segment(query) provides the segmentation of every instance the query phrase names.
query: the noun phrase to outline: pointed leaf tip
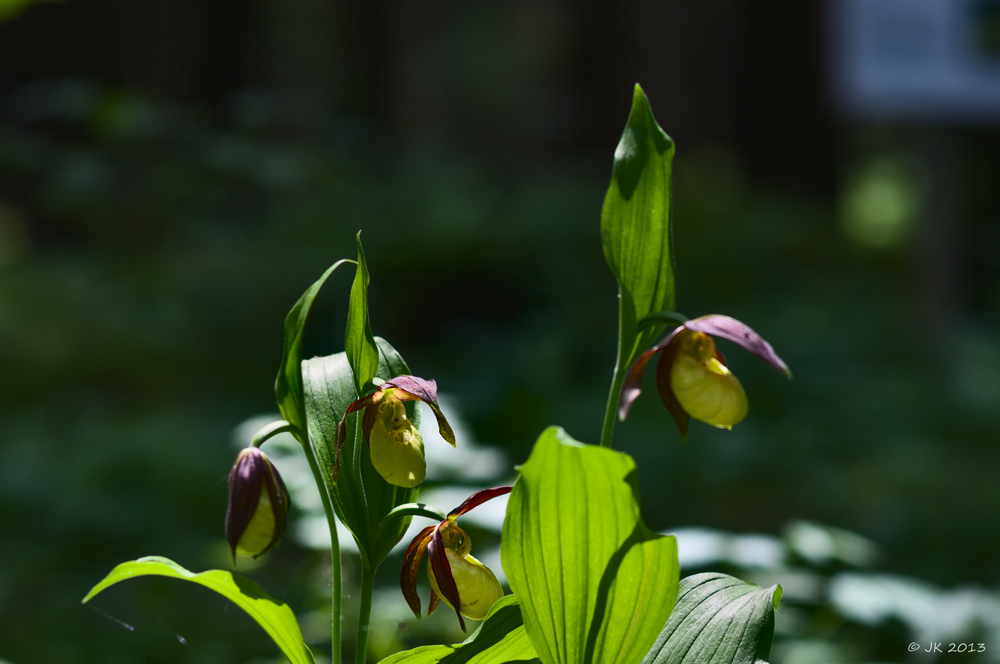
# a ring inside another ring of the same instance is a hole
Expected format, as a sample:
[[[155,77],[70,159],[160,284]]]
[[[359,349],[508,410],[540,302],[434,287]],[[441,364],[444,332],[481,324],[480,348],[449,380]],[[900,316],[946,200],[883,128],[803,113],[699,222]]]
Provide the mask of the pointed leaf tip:
[[[370,324],[368,308],[368,288],[370,279],[359,231],[357,238],[357,248],[358,252],[356,276],[351,290],[345,339],[345,349],[354,377],[355,388],[358,396],[362,395],[364,387],[375,377],[379,367],[379,355]]]
[[[283,418],[295,425],[300,433],[306,430],[303,384],[301,373],[301,351],[304,328],[312,305],[320,290],[332,273],[342,264],[356,262],[349,259],[342,259],[330,266],[317,281],[313,283],[299,299],[287,315],[284,324],[284,345],[282,357],[275,383],[275,394],[276,402]]]
[[[657,123],[643,89],[636,84],[630,112],[614,156],[611,180],[602,208],[601,233],[604,254],[609,268],[619,283],[619,370],[623,372],[656,337],[658,325],[640,328],[638,322],[654,312],[673,311],[675,304],[675,294],[671,240],[671,184],[674,143]]]

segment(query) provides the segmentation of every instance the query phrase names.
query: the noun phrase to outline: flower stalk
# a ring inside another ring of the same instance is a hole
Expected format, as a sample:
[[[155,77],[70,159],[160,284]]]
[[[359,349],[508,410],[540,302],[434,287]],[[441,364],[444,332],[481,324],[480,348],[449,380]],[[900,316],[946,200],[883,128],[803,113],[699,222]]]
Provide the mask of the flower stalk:
[[[610,448],[612,440],[620,396],[625,376],[625,374],[616,363],[613,374],[611,387],[608,398],[602,429],[602,433],[600,443],[602,447]]]
[[[336,525],[336,516],[314,452],[306,437],[296,428],[292,433],[302,445],[316,484],[321,497],[330,532],[331,544],[331,664],[341,664],[342,659],[341,650],[342,633],[341,624],[342,603],[341,599],[342,591],[342,573],[339,540]]]
[[[374,584],[375,570],[371,569],[364,563],[362,570],[361,604],[359,611],[359,620],[356,644],[355,659],[356,664],[365,664],[370,626],[370,616]]]

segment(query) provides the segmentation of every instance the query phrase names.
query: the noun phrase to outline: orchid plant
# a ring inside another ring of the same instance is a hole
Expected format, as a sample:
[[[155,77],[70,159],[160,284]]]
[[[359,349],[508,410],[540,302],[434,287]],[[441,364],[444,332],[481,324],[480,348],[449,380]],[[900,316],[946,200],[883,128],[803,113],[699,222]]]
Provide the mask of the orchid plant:
[[[714,341],[732,341],[790,376],[788,368],[765,340],[746,325],[727,316],[711,315],[690,320],[676,312],[671,234],[671,178],[674,144],[656,122],[642,89],[636,85],[630,116],[615,155],[611,181],[602,210],[601,233],[606,260],[619,285],[618,353],[599,445],[585,445],[555,426],[541,433],[515,484],[477,492],[447,514],[417,500],[427,467],[415,401],[430,406],[442,437],[452,445],[460,444],[439,406],[436,381],[414,376],[395,347],[372,334],[367,307],[369,276],[359,232],[357,259],[336,262],[304,293],[286,318],[284,351],[274,390],[282,418],[260,430],[233,465],[225,531],[233,556],[263,556],[279,542],[286,525],[290,499],[279,474],[260,447],[278,433],[290,433],[301,444],[317,484],[329,524],[332,562],[331,661],[341,664],[342,583],[337,521],[349,530],[361,554],[362,579],[355,653],[356,664],[365,664],[375,574],[416,516],[435,522],[421,530],[406,549],[400,573],[401,593],[418,619],[422,612],[416,585],[424,556],[431,590],[428,615],[443,601],[454,610],[463,631],[467,620],[483,621],[463,644],[422,647],[390,656],[383,662],[417,664],[469,660],[484,664],[526,660],[549,664],[674,663],[755,664],[768,658],[781,587],[761,588],[724,574],[700,574],[680,580],[675,539],[648,530],[640,515],[636,467],[630,456],[610,449],[616,419],[624,420],[642,390],[645,367],[657,354],[656,389],[684,440],[692,418],[727,430],[748,416],[748,398]],[[293,612],[247,578],[221,569],[194,574],[166,558],[148,557],[120,564],[85,596],[84,603],[116,582],[144,575],[161,575],[198,583],[224,595],[254,618],[293,664],[314,663]],[[302,333],[315,297],[329,276],[345,263],[355,265],[343,352],[302,361]],[[472,541],[457,519],[483,502],[510,493],[502,535],[501,559],[512,593],[506,596],[493,571],[471,555]]]

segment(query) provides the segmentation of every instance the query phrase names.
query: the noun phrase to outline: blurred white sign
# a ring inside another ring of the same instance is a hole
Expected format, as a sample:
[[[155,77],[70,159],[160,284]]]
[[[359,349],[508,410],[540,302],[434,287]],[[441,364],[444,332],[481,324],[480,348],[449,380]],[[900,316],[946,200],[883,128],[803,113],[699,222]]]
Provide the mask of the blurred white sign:
[[[827,0],[828,50],[831,101],[838,111],[852,118],[910,120],[941,122],[1000,123],[1000,0]]]

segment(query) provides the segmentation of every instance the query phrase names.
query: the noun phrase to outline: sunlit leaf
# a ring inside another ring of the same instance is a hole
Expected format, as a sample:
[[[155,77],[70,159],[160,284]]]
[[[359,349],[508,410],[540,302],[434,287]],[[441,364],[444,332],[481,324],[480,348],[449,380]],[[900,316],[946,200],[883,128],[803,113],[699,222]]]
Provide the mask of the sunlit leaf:
[[[398,653],[382,660],[380,664],[501,664],[511,662],[538,663],[537,655],[526,633],[516,596],[508,595],[497,601],[477,630],[463,644],[426,646]]]
[[[363,396],[363,390],[379,370],[379,354],[370,325],[367,296],[369,281],[369,275],[359,232],[357,237],[358,255],[356,276],[351,290],[344,347],[351,367],[354,372],[354,385],[358,396]]]
[[[394,486],[385,481],[372,465],[368,446],[359,430],[357,413],[348,416],[346,441],[340,453],[339,478],[334,482],[332,472],[335,456],[336,429],[348,407],[356,399],[355,384],[346,352],[333,355],[303,361],[302,366],[309,437],[337,515],[354,536],[362,555],[376,568],[379,564],[404,535],[412,518],[408,515],[389,520],[381,529],[382,521],[397,506],[416,502],[419,490]],[[375,337],[379,358],[378,376],[385,380],[410,373],[407,365],[391,345],[383,339]],[[419,427],[420,410],[411,402],[406,404],[408,417]]]
[[[662,322],[647,317],[652,313],[674,310],[675,292],[671,243],[671,181],[674,144],[657,123],[642,89],[636,84],[630,115],[615,154],[611,182],[602,208],[601,231],[605,258],[619,285],[619,339],[615,378],[605,420],[602,445],[610,446],[615,406],[624,373],[641,351],[651,344],[663,328]],[[641,320],[654,323],[639,327]]]
[[[512,589],[519,598],[527,632],[542,662],[547,664],[639,662],[656,639],[673,607],[677,590],[678,568],[675,539],[652,533],[640,519],[636,467],[630,456],[599,447],[582,445],[558,428],[549,428],[539,438],[512,491],[502,537],[502,563]]]
[[[304,327],[313,302],[327,279],[338,267],[349,260],[345,259],[339,261],[326,270],[320,278],[306,290],[290,311],[285,320],[284,327],[285,334],[283,354],[275,385],[275,394],[278,407],[284,419],[296,426],[299,431],[305,432],[305,411],[301,372],[301,350]]]
[[[638,330],[637,322],[653,312],[673,310],[675,305],[673,258],[671,246],[671,183],[674,142],[657,124],[643,90],[636,84],[631,112],[615,154],[611,183],[606,195],[602,212],[601,231],[605,257],[620,286],[620,355],[623,365],[629,364],[639,350],[650,344],[659,331],[656,327]]]
[[[781,586],[763,588],[720,573],[704,573],[687,577],[680,582],[676,607],[658,639],[643,661],[643,664],[753,664],[768,659],[774,630],[774,613],[780,602]]]
[[[204,586],[224,596],[250,615],[270,636],[292,664],[314,664],[313,656],[305,643],[293,612],[287,605],[272,598],[254,582],[237,574],[221,570],[213,570],[200,573],[193,573],[166,558],[151,556],[123,563],[115,567],[104,579],[94,586],[81,602],[86,603],[105,589],[121,581],[148,575],[162,576],[184,580]]]

